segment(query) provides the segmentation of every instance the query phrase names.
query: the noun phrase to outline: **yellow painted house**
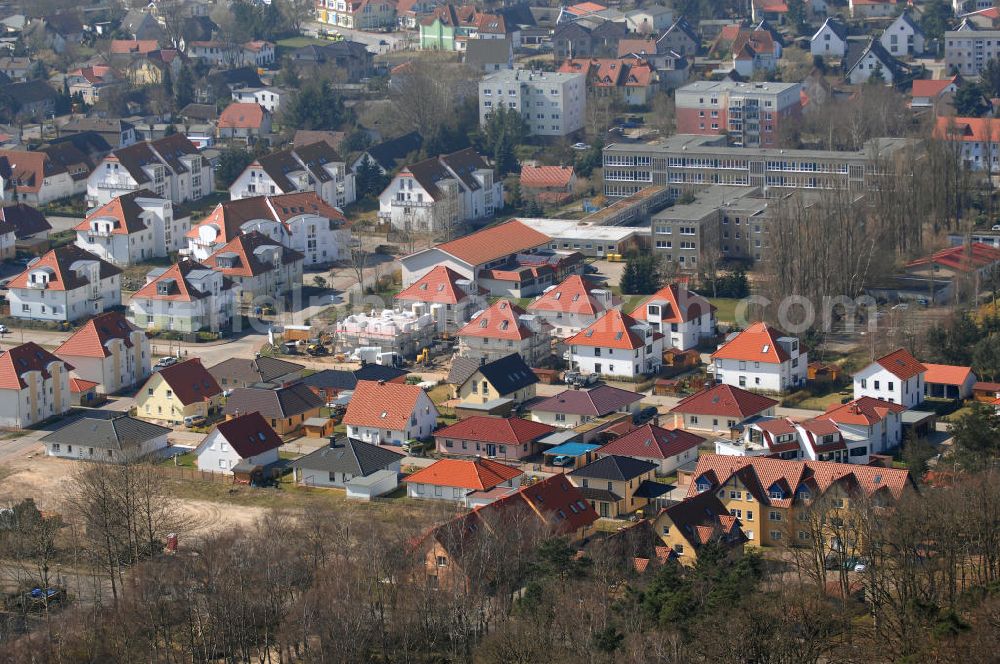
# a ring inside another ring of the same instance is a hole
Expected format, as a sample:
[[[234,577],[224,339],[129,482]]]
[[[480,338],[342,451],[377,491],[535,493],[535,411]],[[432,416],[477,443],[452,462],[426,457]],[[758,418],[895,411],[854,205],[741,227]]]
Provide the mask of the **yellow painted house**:
[[[616,455],[607,455],[568,474],[572,483],[579,488],[584,497],[602,518],[621,518],[644,507],[670,490],[668,485],[655,482],[656,464],[635,458]]]
[[[693,565],[697,560],[699,550],[705,545],[714,540],[719,542],[737,554],[742,554],[747,539],[737,518],[730,514],[721,501],[712,492],[705,492],[691,497],[661,510],[652,521],[655,532],[671,550],[671,555],[684,565]]]
[[[515,403],[521,403],[534,397],[536,393],[537,376],[517,352],[484,365],[470,358],[455,358],[448,380],[454,387],[454,398],[459,400],[460,405],[483,404],[500,399],[511,399]]]
[[[185,418],[201,416],[206,418],[219,411],[222,403],[222,390],[210,373],[204,368],[199,359],[195,358],[164,368],[153,374],[136,395],[137,415],[144,419],[170,424],[179,425],[184,423]]]

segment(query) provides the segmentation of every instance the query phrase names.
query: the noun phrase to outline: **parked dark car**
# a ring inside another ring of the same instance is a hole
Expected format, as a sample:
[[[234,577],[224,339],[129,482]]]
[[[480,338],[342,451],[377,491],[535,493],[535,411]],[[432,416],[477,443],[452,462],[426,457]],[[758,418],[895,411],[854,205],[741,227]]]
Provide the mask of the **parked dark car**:
[[[649,406],[640,410],[638,413],[633,416],[633,422],[638,425],[644,424],[658,415],[658,409],[653,406]]]

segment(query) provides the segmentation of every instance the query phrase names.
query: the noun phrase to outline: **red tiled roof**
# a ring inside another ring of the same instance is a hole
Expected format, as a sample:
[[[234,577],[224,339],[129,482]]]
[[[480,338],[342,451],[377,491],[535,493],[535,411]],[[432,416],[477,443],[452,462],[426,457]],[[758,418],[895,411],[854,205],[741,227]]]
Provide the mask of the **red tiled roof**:
[[[129,349],[133,346],[131,335],[135,329],[120,312],[108,312],[97,316],[89,321],[66,341],[56,349],[55,353],[59,356],[105,358],[112,355],[107,346],[108,342],[114,339],[121,339]]]
[[[900,404],[893,403],[866,396],[854,400],[845,404],[832,406],[822,415],[818,419],[828,419],[834,422],[842,424],[871,425],[881,421],[891,412],[900,413],[907,409]]]
[[[938,96],[950,86],[957,82],[958,77],[957,75],[947,79],[925,79],[913,80],[911,97],[924,97],[933,98]]]
[[[516,417],[501,418],[484,416],[472,416],[444,428],[438,430],[434,433],[435,437],[503,444],[517,445],[531,442],[556,430],[556,427],[541,423]]]
[[[141,217],[143,209],[134,199],[145,197],[156,198],[155,194],[147,190],[141,190],[117,196],[102,206],[89,213],[85,219],[73,228],[74,231],[89,231],[91,227],[91,220],[111,218],[116,221],[110,233],[117,235],[125,235],[146,230],[148,227]]]
[[[400,383],[369,381],[357,381],[354,392],[343,419],[344,425],[372,427],[393,430],[406,430],[409,420],[416,410],[419,398],[423,391],[419,386]]]
[[[939,265],[956,271],[971,272],[1000,262],[1000,250],[984,243],[971,243],[968,248],[964,246],[957,246],[939,251],[929,256],[913,260],[907,263],[907,267],[916,267],[924,265]],[[1000,141],[1000,123],[997,127],[998,132],[996,141]]]
[[[951,385],[959,386],[964,384],[972,373],[972,367],[926,363],[922,363],[926,370],[924,381],[927,383]]]
[[[201,363],[200,359],[193,358],[162,369],[157,373],[170,387],[177,398],[185,406],[195,403],[209,400],[213,397],[221,394],[222,390],[214,378]]]
[[[139,298],[164,301],[192,301],[206,297],[209,293],[204,293],[193,288],[186,280],[186,275],[193,270],[210,270],[207,266],[190,259],[183,259],[143,286],[132,295],[133,299]],[[170,293],[165,295],[158,292],[157,284],[166,280],[173,280],[173,285]],[[232,281],[225,280],[224,288],[231,287]]]
[[[289,221],[300,215],[307,214],[319,215],[343,223],[347,222],[344,215],[338,210],[324,201],[313,191],[274,195],[258,196],[222,202],[205,218],[193,226],[185,235],[190,238],[199,238],[202,227],[209,226],[215,230],[215,242],[222,243],[228,242],[242,232],[241,228],[245,223],[257,220],[271,220],[281,222],[287,229]]]
[[[428,303],[456,304],[468,298],[467,292],[456,282],[467,278],[444,265],[438,265],[397,295],[395,299],[402,301],[416,301]]]
[[[734,386],[723,384],[718,384],[681,400],[670,412],[694,414],[715,415],[744,419],[763,412],[777,405],[778,401],[765,396],[744,390]]]
[[[936,139],[958,140],[969,142],[981,142],[985,141],[994,142],[1000,141],[1000,119],[944,116],[937,117],[933,134]]]
[[[111,41],[111,54],[128,54],[135,53],[144,55],[159,49],[158,41],[154,40],[124,40],[116,39]]]
[[[69,381],[70,389],[71,393],[78,394],[90,391],[95,388],[99,384],[96,382],[70,376]]]
[[[520,183],[523,188],[567,188],[574,174],[574,168],[569,166],[523,166],[520,175]]]
[[[88,284],[87,278],[79,276],[71,268],[79,261],[94,261],[100,263],[99,276],[102,279],[121,274],[122,270],[75,245],[65,245],[49,251],[9,282],[8,288],[28,288],[30,273],[43,269],[49,272],[49,278],[45,290],[54,291],[74,290]]]
[[[217,125],[220,128],[243,129],[260,129],[264,121],[265,111],[258,103],[250,103],[234,102],[225,108],[218,118]]]
[[[44,379],[52,377],[47,368],[54,362],[62,362],[67,370],[72,370],[74,367],[55,355],[37,345],[35,342],[27,342],[18,346],[11,347],[7,351],[0,353],[0,389],[20,390],[26,388],[27,384],[21,376],[30,371],[39,371]]]
[[[685,285],[675,283],[661,289],[641,302],[630,314],[636,320],[647,320],[647,304],[659,304],[661,308],[661,321],[665,323],[681,323],[700,318],[705,313],[709,311],[715,311],[716,307],[701,296],[687,289]]]
[[[753,5],[761,11],[771,13],[787,13],[788,9],[787,2],[784,0],[753,0]]]
[[[232,447],[242,459],[248,458],[281,447],[282,440],[261,414],[257,412],[249,412],[232,418],[218,424],[216,429]]]
[[[403,482],[426,484],[438,486],[457,487],[473,490],[488,490],[524,474],[520,469],[489,459],[478,457],[473,460],[451,459],[441,459],[405,478]]]
[[[49,161],[46,152],[31,151],[0,150],[0,157],[6,158],[7,163],[11,166],[10,180],[16,183],[16,191],[22,193],[38,193],[42,187],[46,174],[46,165]]]
[[[479,265],[546,244],[552,239],[548,236],[533,229],[518,220],[514,219],[436,246],[437,248],[473,266]]]
[[[977,381],[973,386],[973,390],[978,391],[993,392],[1000,393],[1000,383],[981,381]]]
[[[593,285],[582,277],[578,275],[572,275],[556,286],[541,295],[527,307],[528,312],[543,311],[549,311],[590,316],[594,316],[606,310],[604,305],[590,294]]]
[[[783,347],[778,344],[777,340],[781,335],[777,330],[762,322],[758,322],[749,326],[723,345],[712,354],[712,359],[723,359],[753,361],[774,364],[779,364],[789,359],[789,355]]]
[[[221,273],[228,277],[242,277],[255,276],[273,271],[276,267],[269,261],[262,260],[256,251],[259,247],[275,247],[280,253],[282,264],[287,265],[304,258],[301,253],[284,245],[257,231],[252,231],[249,233],[237,235],[205,260],[205,265],[211,269]],[[230,253],[236,254],[237,262],[231,267],[223,267],[220,263],[220,256]]]
[[[926,371],[926,367],[922,364],[910,353],[905,349],[901,348],[875,360],[875,363],[879,365],[901,380],[906,380]]]
[[[460,337],[482,337],[494,339],[513,340],[523,340],[532,336],[533,332],[520,323],[519,317],[525,314],[524,310],[505,299],[500,299],[460,329],[456,335]]]
[[[609,9],[605,6],[597,3],[587,1],[565,7],[566,12],[577,16],[581,16],[590,13],[600,12]]]
[[[564,61],[558,71],[562,73],[583,73],[587,75],[588,83],[595,87],[647,87],[653,83],[654,76],[652,67],[644,61],[631,58],[577,58]]]
[[[706,439],[693,433],[680,429],[668,430],[648,423],[606,444],[598,450],[598,454],[617,455],[647,459],[654,458],[664,459],[675,456],[689,449],[695,448]]]
[[[623,349],[632,350],[643,347],[647,343],[647,339],[631,328],[636,325],[636,320],[616,309],[607,312],[593,323],[565,341],[565,345]]]

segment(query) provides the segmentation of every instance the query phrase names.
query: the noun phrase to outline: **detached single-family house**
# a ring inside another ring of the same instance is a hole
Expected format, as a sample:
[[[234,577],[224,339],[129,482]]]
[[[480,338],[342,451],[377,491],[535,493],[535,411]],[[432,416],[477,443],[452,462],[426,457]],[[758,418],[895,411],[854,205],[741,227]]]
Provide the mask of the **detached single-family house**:
[[[262,156],[254,160],[233,182],[229,189],[231,200],[267,195],[313,192],[327,204],[341,209],[356,200],[355,175],[346,169],[346,164],[334,148],[324,140],[304,145],[299,145]]]
[[[536,453],[538,440],[556,430],[554,426],[516,417],[503,418],[484,416],[471,416],[446,427],[437,430],[434,434],[438,454],[450,456],[483,456],[505,460],[521,460]]]
[[[569,473],[570,480],[602,518],[621,518],[645,506],[669,491],[669,486],[655,481],[655,471],[659,466],[655,463],[629,457],[613,455],[607,455]]]
[[[902,414],[907,408],[897,403],[892,403],[867,396],[854,399],[846,404],[831,407],[826,413],[810,422],[827,421],[835,424],[846,449],[846,462],[855,463],[868,463],[871,454],[883,454],[899,446],[902,441]],[[818,460],[818,456],[805,449],[805,457]]]
[[[955,75],[946,79],[919,79],[913,81],[911,92],[911,108],[933,108],[945,99],[947,95],[953,95],[964,81],[959,75]]]
[[[92,164],[72,164],[72,170],[60,160],[52,157],[60,155],[55,153],[55,146],[34,151],[0,150],[0,174],[6,200],[13,200],[19,204],[42,205],[78,194],[85,190],[85,181]],[[55,155],[49,154],[50,149]]]
[[[528,314],[536,317],[551,326],[553,335],[562,338],[569,337],[592,325],[601,317],[620,304],[609,290],[597,287],[580,275],[573,275],[568,277],[559,284],[548,289],[527,307]]]
[[[182,425],[186,418],[209,417],[220,409],[222,398],[222,389],[196,357],[164,368],[153,373],[136,395],[137,414],[144,419],[175,425]]]
[[[797,338],[784,335],[774,328],[762,322],[757,322],[742,331],[731,335],[712,355],[712,364],[716,382],[738,387],[777,393],[793,389],[805,383],[807,373],[808,355]]]
[[[31,341],[0,352],[0,426],[15,429],[21,429],[69,412],[71,405],[70,372],[74,367]]]
[[[678,428],[710,431],[714,433],[726,433],[754,418],[762,416],[774,416],[778,401],[769,397],[726,384],[717,384],[683,399],[669,411],[674,415],[674,428]]]
[[[56,321],[72,321],[101,313],[107,309],[121,305],[121,269],[75,245],[65,245],[49,251],[40,258],[32,261],[24,272],[12,278],[8,285],[9,291],[10,315],[15,318]]]
[[[82,417],[46,436],[41,439],[48,456],[108,463],[119,463],[141,459],[169,447],[167,436],[173,429],[134,418],[126,414],[116,414],[111,417]]]
[[[352,392],[360,381],[404,383],[409,372],[399,368],[371,363],[365,363],[357,370],[345,370],[325,369],[308,375],[301,381],[329,404],[344,392]]]
[[[523,403],[535,396],[535,391],[538,380],[536,375],[519,354],[513,353],[491,362],[485,363],[465,357],[454,357],[447,381],[454,386],[454,397],[463,405],[486,404],[499,400],[507,400],[513,405]]]
[[[452,459],[441,459],[405,478],[408,497],[415,498],[451,501],[468,506],[473,499],[476,504],[486,504],[516,490],[520,484],[523,473],[519,468],[486,458],[478,457],[474,460]]]
[[[682,429],[665,429],[654,424],[645,424],[609,442],[596,451],[598,456],[615,455],[648,461],[657,465],[656,474],[665,476],[671,474],[676,468],[698,457],[698,446],[705,441],[704,437]]]
[[[429,438],[435,428],[438,412],[434,404],[420,386],[401,383],[358,381],[343,419],[348,437],[379,445],[388,444],[399,446],[409,440]]]
[[[572,197],[578,181],[572,166],[537,166],[523,165],[521,171],[519,179],[522,195],[527,198],[533,199],[543,204],[560,204],[566,202]]]
[[[903,3],[894,0],[848,0],[849,9],[851,18],[857,19],[870,18],[891,17],[896,13],[898,6]]]
[[[924,377],[925,396],[929,397],[966,400],[972,397],[973,387],[979,380],[970,367],[927,363],[922,363],[926,370]]]
[[[235,290],[233,282],[222,274],[190,259],[183,259],[169,268],[155,268],[147,274],[146,284],[133,294],[130,303],[130,311],[135,324],[146,329],[176,330],[182,332],[195,332],[207,329],[216,332],[227,330],[231,326],[235,313]]]
[[[634,415],[640,411],[642,395],[634,392],[613,387],[603,383],[588,389],[568,389],[531,405],[531,417],[535,421],[563,428],[574,428],[595,419],[618,413]]]
[[[645,322],[639,321],[615,309],[611,309],[593,323],[564,342],[569,348],[571,364],[582,372],[633,379],[643,375],[657,372],[662,364],[663,344],[664,335]]]
[[[151,375],[151,352],[149,339],[145,332],[132,326],[120,312],[107,312],[90,320],[55,350],[55,354],[74,366],[74,377],[95,382],[100,393],[111,394],[130,388],[146,380]]]
[[[664,344],[682,351],[694,348],[705,339],[714,337],[716,333],[715,307],[703,297],[691,291],[683,284],[672,284],[661,289],[640,303],[630,314],[634,320],[647,322],[657,331],[664,335]]]
[[[895,57],[915,57],[923,54],[925,45],[925,35],[908,10],[903,10],[885,30],[880,38],[881,44],[889,54]]]
[[[223,413],[229,416],[245,413],[256,412],[265,418],[279,435],[287,435],[301,428],[303,422],[319,415],[320,409],[326,403],[301,382],[288,385],[274,388],[262,387],[237,387],[229,393]]]
[[[871,37],[867,44],[863,42],[851,42],[843,59],[844,78],[849,84],[856,85],[866,83],[874,76],[880,76],[885,85],[892,85],[899,82],[905,74],[905,68],[903,64],[889,53],[875,37]]]
[[[391,449],[348,438],[331,438],[330,444],[291,462],[296,481],[306,486],[326,487],[344,489],[348,498],[367,500],[390,492],[396,489],[404,455]]]
[[[231,390],[235,388],[246,388],[261,384],[286,385],[299,380],[305,367],[303,365],[276,358],[265,356],[259,356],[252,359],[231,357],[207,369],[224,390]]]
[[[837,17],[828,17],[820,28],[810,39],[810,52],[813,57],[836,58],[843,58],[847,51],[848,43],[847,39],[848,35],[847,27]]]
[[[255,102],[234,102],[223,110],[216,123],[217,135],[220,140],[237,140],[252,144],[261,139],[271,136],[271,112]]]
[[[76,226],[76,245],[100,258],[119,266],[126,266],[156,258],[164,258],[186,246],[185,235],[190,227],[190,216],[175,217],[171,200],[157,197],[148,190],[143,189],[120,195],[88,214],[86,219]]]
[[[219,423],[202,441],[194,451],[199,471],[252,474],[255,468],[268,466],[279,461],[279,449],[283,441],[260,413],[248,412]]]
[[[913,408],[924,400],[927,368],[905,349],[901,348],[878,359],[853,375],[854,398],[870,397],[891,403],[898,403],[907,408]]]
[[[168,199],[175,204],[198,200],[212,193],[214,189],[214,175],[209,163],[194,144],[182,134],[178,133],[151,141],[145,141],[118,148],[102,160],[87,180],[87,202],[92,205],[104,205],[117,196],[142,189],[149,189],[155,197]]]

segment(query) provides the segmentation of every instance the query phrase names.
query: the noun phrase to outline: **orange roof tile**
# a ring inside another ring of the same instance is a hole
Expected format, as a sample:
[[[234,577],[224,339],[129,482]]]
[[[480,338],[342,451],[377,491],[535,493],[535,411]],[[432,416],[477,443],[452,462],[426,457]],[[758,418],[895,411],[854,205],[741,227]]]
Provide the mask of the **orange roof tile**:
[[[105,358],[112,355],[106,344],[114,339],[121,339],[127,347],[132,348],[131,334],[135,329],[120,312],[106,312],[90,320],[61,345],[56,349],[55,354],[59,356]]]
[[[776,342],[781,335],[777,330],[762,322],[757,322],[740,332],[711,355],[712,359],[724,359],[750,361],[778,364],[788,360],[789,356],[785,349]]]
[[[682,323],[699,318],[709,311],[715,311],[716,307],[698,294],[688,290],[685,285],[675,283],[661,289],[641,302],[630,314],[636,320],[647,320],[647,304],[659,304],[661,308],[661,321],[665,323]]]
[[[83,287],[89,283],[86,277],[80,276],[72,269],[79,261],[94,261],[99,263],[99,279],[105,279],[121,273],[121,269],[99,258],[95,255],[75,245],[65,245],[51,250],[31,264],[21,273],[13,278],[8,284],[8,288],[28,288],[30,274],[38,270],[46,270],[49,274],[48,281],[45,289],[51,291],[62,291],[73,290]]]
[[[219,116],[217,123],[218,128],[243,129],[260,129],[264,121],[265,111],[258,103],[249,103],[235,102],[227,106]]]
[[[936,121],[933,134],[936,139],[956,140],[970,142],[981,142],[985,141],[994,142],[1000,141],[1000,119],[994,118],[983,118],[940,116]]]
[[[868,426],[882,421],[890,412],[901,413],[907,409],[900,404],[893,403],[866,396],[851,401],[846,404],[832,406],[822,415],[816,419],[827,419],[839,424],[852,424]]]
[[[474,460],[441,459],[405,478],[404,482],[463,488],[473,490],[488,490],[524,474],[520,469],[495,461],[479,457]]]
[[[69,381],[71,393],[78,394],[89,391],[97,387],[98,383],[94,381],[91,381],[70,376]]]
[[[523,166],[520,175],[521,186],[527,188],[567,188],[574,175],[574,169],[570,166]]]
[[[905,349],[901,348],[875,360],[875,363],[879,365],[903,381],[926,371],[926,367],[922,364],[910,353]]]
[[[107,203],[89,213],[85,219],[72,229],[76,231],[89,231],[91,227],[91,221],[95,219],[108,218],[114,219],[115,223],[111,231],[114,235],[125,235],[146,230],[148,227],[141,217],[144,209],[134,200],[138,198],[158,198],[153,192],[144,189],[117,196]]]
[[[135,53],[144,55],[159,49],[158,41],[154,40],[124,40],[116,39],[111,41],[111,54],[128,54]]]
[[[565,341],[566,345],[626,349],[631,350],[643,347],[647,343],[647,339],[638,332],[632,329],[636,324],[636,320],[618,310],[613,309],[607,312],[593,323]]]
[[[923,363],[926,370],[924,381],[927,383],[951,385],[959,386],[964,384],[972,374],[971,367],[963,366]]]
[[[552,239],[548,236],[533,229],[518,220],[514,219],[439,245],[437,248],[473,266],[479,265],[546,244]]]
[[[344,425],[372,427],[391,430],[405,430],[418,405],[418,401],[424,390],[418,386],[399,383],[368,381],[361,380],[357,382],[343,419]]]
[[[395,299],[402,301],[414,301],[430,303],[456,304],[467,299],[468,295],[462,286],[456,282],[467,279],[447,266],[438,265],[397,295]]]
[[[713,415],[743,419],[762,413],[776,406],[778,401],[765,396],[744,390],[737,387],[725,384],[717,384],[702,391],[681,400],[670,412]]]
[[[458,331],[457,336],[462,337],[484,337],[493,339],[514,340],[522,340],[531,337],[534,333],[520,322],[519,317],[526,314],[524,310],[505,299],[500,299],[465,325]]]
[[[921,79],[913,81],[911,97],[927,97],[931,98],[936,97],[946,90],[950,86],[958,82],[959,78],[957,75],[947,79]]]
[[[237,235],[205,260],[205,265],[211,269],[220,272],[228,277],[246,277],[259,275],[273,271],[276,267],[269,261],[263,260],[256,250],[261,247],[275,247],[280,253],[280,258],[283,264],[287,265],[303,259],[303,255],[299,252],[273,240],[259,231],[252,231],[249,233]],[[224,266],[222,258],[228,254],[235,254],[237,260],[230,266]]]
[[[39,346],[34,342],[27,342],[18,346],[13,347],[4,352],[0,353],[0,389],[7,389],[18,390],[26,388],[27,384],[23,378],[24,374],[31,371],[39,371],[44,379],[52,377],[47,368],[54,362],[62,362],[67,370],[72,370],[74,367],[60,358]]]
[[[929,256],[916,259],[907,263],[907,267],[916,267],[924,265],[936,265],[963,272],[971,272],[1000,262],[1000,249],[991,246],[983,243],[971,243],[968,247],[962,246],[957,246],[941,250]],[[996,141],[1000,142],[1000,135],[998,133]],[[1000,131],[1000,124],[996,127]]]
[[[605,305],[590,294],[593,285],[582,277],[578,275],[572,275],[556,286],[541,295],[527,307],[528,312],[543,311],[550,311],[583,315],[588,316],[594,316],[606,310]]]
[[[456,423],[438,430],[434,433],[435,437],[503,444],[517,445],[533,441],[556,430],[556,427],[539,422],[516,417],[503,418],[484,416],[473,416],[461,420]]]

